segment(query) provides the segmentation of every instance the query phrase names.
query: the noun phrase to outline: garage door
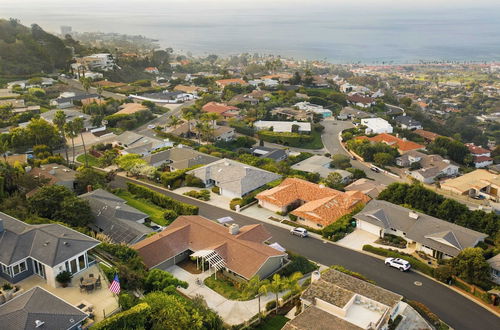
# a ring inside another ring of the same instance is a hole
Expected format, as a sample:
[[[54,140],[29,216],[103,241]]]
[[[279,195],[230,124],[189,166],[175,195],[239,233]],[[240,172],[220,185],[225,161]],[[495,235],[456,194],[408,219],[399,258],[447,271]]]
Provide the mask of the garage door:
[[[381,228],[365,221],[357,220],[357,228],[364,230],[377,236],[380,236],[380,232]]]

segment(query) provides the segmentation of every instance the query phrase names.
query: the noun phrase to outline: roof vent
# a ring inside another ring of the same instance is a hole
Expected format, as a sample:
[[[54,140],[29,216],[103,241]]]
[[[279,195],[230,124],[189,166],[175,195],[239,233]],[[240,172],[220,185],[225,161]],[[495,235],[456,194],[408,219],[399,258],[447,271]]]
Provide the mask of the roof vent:
[[[48,246],[50,242],[48,241],[47,241],[42,245],[47,246]]]
[[[38,328],[44,325],[45,322],[44,322],[40,320],[35,320],[35,327]]]
[[[317,281],[321,278],[321,273],[317,270],[315,271],[313,271],[311,275],[311,283],[313,283]]]
[[[66,241],[62,243],[66,246],[70,246],[70,243]]]
[[[410,211],[409,213],[409,217],[413,219],[418,219],[419,217],[418,213],[414,212],[415,211]]]
[[[237,235],[239,232],[239,225],[237,224],[231,224],[229,227],[229,233],[232,235]]]

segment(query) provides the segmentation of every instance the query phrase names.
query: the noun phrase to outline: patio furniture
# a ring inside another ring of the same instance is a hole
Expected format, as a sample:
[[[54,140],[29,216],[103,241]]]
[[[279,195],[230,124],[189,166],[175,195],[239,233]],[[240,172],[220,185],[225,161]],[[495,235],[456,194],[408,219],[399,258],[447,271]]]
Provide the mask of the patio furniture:
[[[89,278],[94,278],[94,274],[92,273],[90,273],[89,276]]]
[[[83,280],[82,284],[85,288],[88,294],[89,293],[94,290],[97,280],[97,279],[93,277],[90,277]]]
[[[86,290],[86,287],[82,284],[81,283],[79,284],[80,292],[82,292]]]
[[[80,277],[80,283],[82,283],[84,279],[83,277]]]
[[[99,275],[97,280],[95,284],[95,287],[98,288],[102,288],[101,276]]]

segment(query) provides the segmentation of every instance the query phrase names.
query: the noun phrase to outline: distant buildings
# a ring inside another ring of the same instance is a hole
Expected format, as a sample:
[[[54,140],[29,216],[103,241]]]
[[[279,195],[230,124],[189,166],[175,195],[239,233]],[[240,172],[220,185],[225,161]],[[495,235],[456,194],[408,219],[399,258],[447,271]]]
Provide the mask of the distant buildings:
[[[232,85],[236,85],[247,86],[248,84],[247,82],[241,79],[237,78],[235,79],[228,79],[216,80],[215,82],[219,88],[224,88],[227,86]]]
[[[441,189],[449,191],[456,194],[487,199],[498,201],[500,197],[500,176],[492,173],[484,169],[478,169],[456,178],[445,180],[441,185]]]
[[[382,133],[372,137],[361,136],[356,139],[364,139],[369,141],[374,142],[384,143],[395,148],[402,154],[414,150],[418,150],[425,149],[425,146],[419,144],[408,140],[405,138],[402,139],[392,135],[386,133]]]
[[[450,162],[449,160],[443,158],[439,155],[428,155],[415,150],[407,152],[400,157],[396,158],[396,165],[404,167],[410,167],[414,164],[418,164],[420,168],[409,171],[410,176],[422,182],[429,184],[434,182],[439,178],[449,177],[458,175],[459,170],[459,166]]]
[[[423,129],[422,124],[418,121],[414,119],[409,116],[403,115],[395,117],[395,121],[398,125],[399,126],[404,129],[410,130]]]
[[[473,143],[468,143],[466,145],[473,157],[473,161],[476,168],[483,168],[489,166],[493,164],[493,159],[491,158],[491,154],[490,150],[477,146]]]

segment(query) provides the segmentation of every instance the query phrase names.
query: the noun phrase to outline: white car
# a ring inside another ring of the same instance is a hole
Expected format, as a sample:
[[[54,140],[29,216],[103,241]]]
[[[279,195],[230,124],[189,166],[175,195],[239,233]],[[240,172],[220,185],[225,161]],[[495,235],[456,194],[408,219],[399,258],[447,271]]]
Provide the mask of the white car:
[[[155,125],[151,124],[146,127],[149,129],[153,129],[157,126]]]
[[[293,235],[297,235],[298,236],[303,237],[303,238],[308,236],[308,233],[306,229],[298,227],[291,229],[290,233]]]
[[[399,269],[401,271],[406,271],[410,269],[411,265],[409,262],[400,258],[392,258],[390,257],[385,259],[385,264],[392,267]]]

